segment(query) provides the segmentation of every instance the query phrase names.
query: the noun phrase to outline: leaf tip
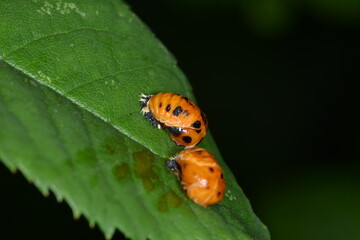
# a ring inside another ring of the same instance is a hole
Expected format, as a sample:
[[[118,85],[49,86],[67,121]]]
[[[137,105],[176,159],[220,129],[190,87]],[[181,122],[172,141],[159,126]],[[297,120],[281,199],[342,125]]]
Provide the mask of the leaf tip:
[[[81,216],[81,213],[77,210],[74,209],[73,212],[73,216],[74,220],[79,220]]]
[[[109,231],[105,233],[104,233],[106,240],[111,240],[112,236],[113,237],[115,229],[113,229]]]
[[[92,229],[96,228],[95,227],[95,222],[91,220],[87,220],[89,221],[89,227]]]
[[[13,175],[17,174],[18,170],[15,166],[14,168],[10,168],[10,170]]]
[[[49,195],[49,189],[45,188],[41,189],[40,190],[44,197],[48,197]]]
[[[53,191],[53,192],[55,195],[57,202],[60,203],[63,201],[63,197],[58,193],[57,195],[57,191]]]

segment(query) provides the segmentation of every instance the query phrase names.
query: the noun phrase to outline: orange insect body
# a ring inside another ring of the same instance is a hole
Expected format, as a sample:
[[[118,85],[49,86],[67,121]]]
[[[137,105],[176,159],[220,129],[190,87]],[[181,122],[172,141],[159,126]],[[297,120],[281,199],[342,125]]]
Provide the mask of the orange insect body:
[[[203,139],[205,134],[200,134],[196,132],[197,130],[192,129],[188,128],[184,128],[182,129],[178,132],[172,133],[173,128],[168,128],[169,131],[171,135],[170,134],[171,139],[179,145],[190,147],[196,145]]]
[[[226,189],[226,185],[221,168],[213,155],[203,148],[195,147],[193,148],[188,148],[179,153],[177,156],[167,163],[167,167],[174,171],[178,176],[184,189],[187,193],[188,197],[198,204],[205,207],[222,201]]]
[[[149,101],[148,107],[151,110],[154,117],[165,125],[171,127],[179,127],[197,129],[205,129],[205,124],[201,116],[201,110],[190,100],[186,97],[179,95],[171,93],[160,93],[153,96]],[[194,127],[193,125],[196,120],[200,122],[199,126]]]
[[[160,129],[164,127],[170,132],[172,140],[176,142],[178,145],[189,146],[193,146],[197,144],[205,137],[208,127],[208,122],[204,113],[190,100],[186,97],[178,94],[170,93],[159,93],[155,95],[141,95],[140,103],[142,107],[142,111],[145,116],[152,124]]]

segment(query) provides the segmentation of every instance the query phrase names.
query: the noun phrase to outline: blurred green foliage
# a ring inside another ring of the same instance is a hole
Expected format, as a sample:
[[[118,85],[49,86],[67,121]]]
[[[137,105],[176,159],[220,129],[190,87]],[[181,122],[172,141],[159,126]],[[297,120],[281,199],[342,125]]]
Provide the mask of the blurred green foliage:
[[[299,17],[303,11],[307,11],[320,20],[326,22],[330,22],[338,24],[349,24],[360,23],[360,1],[356,0],[252,0],[198,0],[194,1],[190,0],[175,0],[167,1],[161,0],[168,4],[172,4],[185,9],[191,9],[197,11],[204,11],[220,9],[235,9],[246,23],[259,33],[268,34],[272,34],[291,29],[294,24],[299,21]]]
[[[326,174],[322,171],[312,171],[312,173],[305,174],[298,171],[291,172],[292,176],[290,181],[267,184],[261,189],[259,198],[266,199],[266,204],[262,204],[260,211],[265,222],[269,222],[271,226],[272,239],[283,240],[287,239],[296,240],[358,240],[360,236],[360,231],[359,227],[360,221],[360,196],[359,177],[357,172],[350,173],[348,168],[346,171],[335,169],[328,169]]]

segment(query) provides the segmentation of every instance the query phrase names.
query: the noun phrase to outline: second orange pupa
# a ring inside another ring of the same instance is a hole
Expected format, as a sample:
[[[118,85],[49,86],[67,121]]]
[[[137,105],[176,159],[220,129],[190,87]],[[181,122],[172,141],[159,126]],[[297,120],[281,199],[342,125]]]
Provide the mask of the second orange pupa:
[[[222,169],[212,154],[203,148],[196,147],[192,148],[188,148],[182,151],[173,158],[168,161],[166,165],[168,169],[172,170],[176,174],[180,180],[184,190],[187,192],[188,197],[198,204],[205,207],[214,204],[221,202],[225,193],[226,185]]]

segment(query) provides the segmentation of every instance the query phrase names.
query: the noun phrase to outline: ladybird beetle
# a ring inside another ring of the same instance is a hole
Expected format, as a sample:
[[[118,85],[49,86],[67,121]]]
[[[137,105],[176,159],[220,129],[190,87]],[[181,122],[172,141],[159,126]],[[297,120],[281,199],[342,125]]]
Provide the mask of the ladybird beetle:
[[[149,95],[141,94],[140,99],[141,111],[147,120],[148,119],[154,127],[167,129],[171,135],[172,140],[176,142],[177,144],[189,147],[197,145],[205,136],[208,128],[208,122],[206,116],[196,105],[196,104],[186,97],[178,94],[170,93],[159,93],[155,95]]]
[[[175,173],[180,180],[184,190],[187,192],[188,197],[198,204],[205,207],[214,204],[219,203],[223,198],[225,192],[226,186],[222,170],[217,161],[212,154],[203,148],[195,147],[191,148],[188,148],[182,151],[169,161],[166,163],[166,167]]]

